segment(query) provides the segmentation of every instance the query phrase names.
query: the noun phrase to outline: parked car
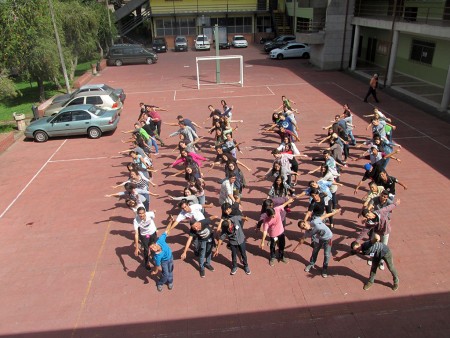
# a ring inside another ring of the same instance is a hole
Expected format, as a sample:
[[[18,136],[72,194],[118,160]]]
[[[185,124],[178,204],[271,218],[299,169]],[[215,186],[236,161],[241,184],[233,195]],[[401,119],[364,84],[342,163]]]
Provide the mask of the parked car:
[[[167,52],[168,49],[166,39],[163,37],[155,37],[153,41],[152,46],[153,51],[158,52],[156,53]]]
[[[87,135],[91,138],[95,139],[101,137],[102,133],[115,130],[120,120],[119,109],[107,110],[99,108],[93,105],[74,105],[62,109],[57,115],[45,118],[38,119],[33,122],[25,129],[25,138],[32,138],[37,142],[43,142],[47,141],[49,137],[54,137],[58,136],[62,137],[74,135]]]
[[[310,48],[307,44],[299,43],[295,43],[289,43],[283,47],[275,49],[270,52],[270,58],[274,59],[293,58],[299,57],[300,58],[309,58],[310,56]]]
[[[205,35],[198,35],[196,39],[194,40],[195,42],[195,49],[198,50],[210,50],[210,43],[209,38]]]
[[[233,38],[232,43],[233,47],[244,47],[244,48],[248,47],[248,43],[244,36],[242,35],[235,35]]]
[[[294,35],[281,35],[270,41],[264,44],[264,48],[265,52],[269,52],[274,49],[279,48],[283,46],[289,42],[295,42],[296,38]]]
[[[145,48],[141,45],[137,44],[118,44],[112,46],[108,52],[106,57],[108,65],[122,66],[124,64],[130,64],[145,63],[149,64],[156,63],[159,57],[153,52]]]
[[[111,91],[115,93],[120,99],[122,103],[124,102],[126,98],[126,94],[122,88],[119,88],[115,89],[105,84],[89,84],[82,86],[69,94],[65,94],[56,96],[53,100],[52,103],[56,103],[64,101],[66,101],[70,98],[71,98],[75,97],[78,93],[90,91]]]
[[[176,36],[174,40],[174,45],[175,51],[188,51],[188,45],[187,40],[185,36]]]
[[[92,104],[98,107],[106,110],[117,109],[120,113],[123,105],[120,99],[114,92],[110,91],[106,92],[100,91],[93,91],[91,92],[85,92],[79,93],[73,97],[69,98],[68,100],[56,103],[52,103],[44,112],[44,116],[51,116],[55,115],[60,112],[63,108],[75,105],[84,104]]]
[[[226,30],[221,34],[220,30],[219,33],[219,49],[230,49],[231,45],[228,39],[227,38]],[[216,42],[215,40],[214,42]]]

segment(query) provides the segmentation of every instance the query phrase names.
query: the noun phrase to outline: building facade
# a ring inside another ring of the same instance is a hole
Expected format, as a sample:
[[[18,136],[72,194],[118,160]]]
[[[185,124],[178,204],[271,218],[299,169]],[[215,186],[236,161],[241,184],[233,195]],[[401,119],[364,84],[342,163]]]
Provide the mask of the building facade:
[[[229,40],[234,34],[244,35],[249,41],[253,41],[261,36],[271,36],[272,28],[270,13],[270,6],[271,2],[267,0],[218,0],[214,1],[208,0],[157,0],[147,1],[142,4],[142,0],[132,0],[126,5],[129,6],[128,13],[135,6],[141,6],[136,13],[136,17],[142,16],[144,12],[144,22],[150,29],[152,37],[161,36],[165,37],[170,47],[173,42],[173,38],[178,35],[185,35],[191,43],[196,35],[203,33],[204,28],[218,26],[226,28]]]

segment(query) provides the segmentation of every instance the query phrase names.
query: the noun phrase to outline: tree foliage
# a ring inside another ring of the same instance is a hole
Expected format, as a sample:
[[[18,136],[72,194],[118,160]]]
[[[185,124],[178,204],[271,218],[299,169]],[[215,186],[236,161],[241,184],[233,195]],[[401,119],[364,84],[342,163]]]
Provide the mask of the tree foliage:
[[[16,69],[23,78],[27,78],[37,81],[40,88],[40,100],[44,99],[43,82],[61,77],[61,68],[56,45],[55,37],[49,10],[49,0],[1,0],[0,5],[0,26],[2,30],[0,37],[0,70]],[[69,71],[73,74],[78,61],[96,57],[100,46],[105,47],[109,38],[115,34],[115,27],[113,33],[109,28],[106,8],[104,3],[99,3],[94,0],[52,0],[54,5],[57,27],[67,65],[71,65]]]
[[[8,78],[7,74],[0,74],[0,100],[4,100],[4,99],[16,97],[18,94],[15,88],[14,82],[9,78]]]

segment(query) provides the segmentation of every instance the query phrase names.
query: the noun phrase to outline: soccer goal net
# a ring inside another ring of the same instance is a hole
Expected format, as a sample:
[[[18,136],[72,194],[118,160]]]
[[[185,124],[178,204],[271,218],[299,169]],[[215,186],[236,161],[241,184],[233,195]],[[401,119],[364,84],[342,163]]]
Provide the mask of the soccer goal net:
[[[197,89],[200,89],[200,86],[215,85],[238,85],[243,86],[243,59],[242,55],[228,55],[226,56],[212,56],[196,57]],[[239,69],[237,66],[237,61],[239,61]]]

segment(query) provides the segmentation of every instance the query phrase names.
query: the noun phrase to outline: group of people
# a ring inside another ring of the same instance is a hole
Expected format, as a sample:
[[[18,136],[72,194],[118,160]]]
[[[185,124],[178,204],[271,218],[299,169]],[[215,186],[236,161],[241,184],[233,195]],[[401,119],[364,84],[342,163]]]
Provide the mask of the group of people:
[[[365,160],[363,177],[354,190],[356,195],[364,181],[369,181],[368,194],[362,199],[360,215],[364,224],[351,246],[350,252],[334,259],[338,261],[351,254],[361,254],[370,256],[368,263],[371,267],[370,279],[364,285],[364,291],[372,286],[378,268],[383,270],[385,262],[393,277],[392,290],[398,290],[399,280],[388,244],[391,227],[390,219],[393,209],[401,203],[396,197],[396,182],[406,190],[406,185],[387,173],[386,169],[390,159],[401,161],[396,155],[401,147],[392,141],[392,134],[395,128],[390,119],[376,108],[366,129],[372,129],[372,137],[358,145],[354,135],[353,113],[348,105],[343,105],[343,114],[336,114],[330,125],[322,128],[328,132],[318,144],[328,143],[327,147],[321,151],[319,156],[311,156],[300,153],[298,145],[301,138],[299,125],[296,116],[300,114],[294,101],[282,96],[281,105],[274,110],[270,124],[261,130],[262,134],[273,133],[279,136],[279,142],[274,142],[272,151],[273,161],[265,174],[251,173],[251,169],[238,158],[242,152],[240,145],[246,141],[241,134],[239,143],[236,138],[240,121],[233,118],[233,107],[222,99],[220,110],[209,104],[209,116],[201,125],[179,114],[173,123],[162,122],[163,108],[154,105],[140,104],[141,109],[133,130],[123,131],[131,137],[122,142],[131,144],[129,149],[119,151],[131,158],[127,166],[129,178],[115,188],[124,187],[123,191],[107,195],[121,198],[134,214],[135,256],[143,256],[144,267],[157,277],[157,290],[162,291],[165,284],[172,290],[174,265],[172,251],[166,240],[170,232],[181,223],[187,224],[187,238],[181,258],[186,260],[188,249],[192,249],[197,258],[200,277],[206,277],[206,271],[215,271],[211,258],[218,256],[225,241],[231,253],[230,275],[236,274],[241,266],[247,275],[251,275],[246,248],[246,237],[244,229],[249,220],[244,214],[241,202],[247,187],[252,188],[245,176],[255,176],[257,181],[268,180],[267,197],[261,201],[261,212],[255,228],[257,232],[262,231],[260,247],[264,249],[267,239],[269,247],[268,265],[274,266],[277,261],[288,265],[289,260],[285,253],[287,239],[285,234],[286,217],[299,199],[308,198],[308,206],[298,224],[301,234],[294,252],[301,243],[309,242],[313,249],[309,262],[304,269],[308,274],[315,266],[321,248],[325,252],[321,273],[322,277],[327,278],[335,225],[335,216],[343,212],[339,205],[337,190],[345,181],[343,177],[349,161]],[[176,196],[168,195],[168,199],[176,201],[179,215],[170,216],[164,233],[158,237],[158,232],[155,222],[156,210],[151,210],[151,197],[160,195],[150,191],[155,185],[152,180],[153,174],[162,175],[155,169],[154,162],[158,160],[159,147],[165,146],[161,133],[162,124],[178,128],[167,136],[180,138],[172,151],[177,158],[163,170],[169,177],[184,176],[185,185]],[[319,166],[307,173],[320,172],[320,178],[308,182],[306,188],[299,187],[300,165],[304,160],[321,162]],[[221,185],[217,201],[208,204],[206,200],[211,200],[216,197],[206,195],[206,184]],[[214,175],[218,180],[205,181],[205,173],[220,165],[223,173]],[[220,206],[220,215],[210,215],[204,210]],[[349,152],[365,146],[365,151],[356,156]],[[170,168],[178,168],[173,174]]]

